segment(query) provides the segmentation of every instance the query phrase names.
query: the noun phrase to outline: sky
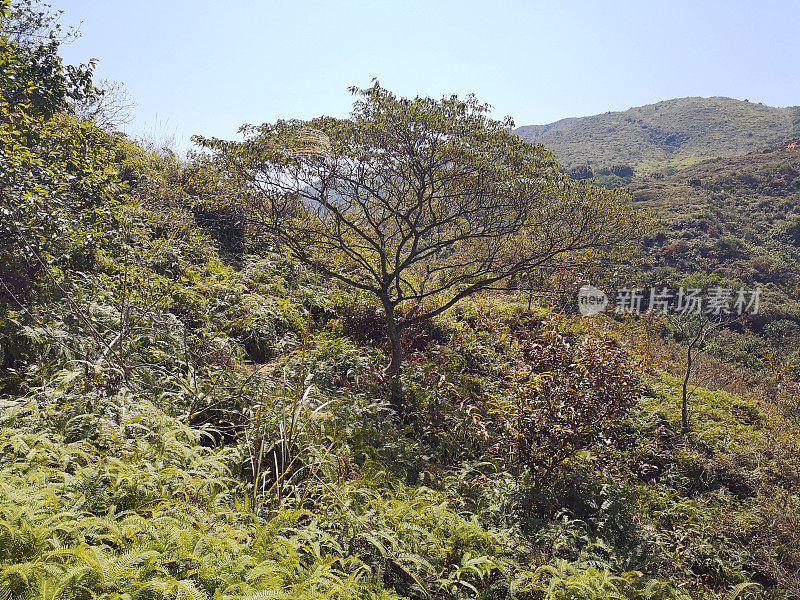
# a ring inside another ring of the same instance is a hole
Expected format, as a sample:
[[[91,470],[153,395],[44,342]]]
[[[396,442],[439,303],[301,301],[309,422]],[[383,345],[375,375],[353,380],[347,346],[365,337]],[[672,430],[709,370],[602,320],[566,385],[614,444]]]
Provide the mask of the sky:
[[[306,119],[322,115],[347,117],[353,100],[349,86],[368,87],[373,78],[401,97],[473,94],[492,105],[495,118],[511,115],[518,126],[551,122],[565,117],[597,114],[684,96],[725,96],[778,106],[800,105],[800,4],[797,0],[727,1],[641,0],[637,2],[470,0],[343,0],[339,1],[207,0],[49,0],[53,7],[64,11],[61,23],[80,26],[81,37],[61,49],[65,62],[75,64],[97,59],[96,77],[123,83],[134,106],[126,133],[183,151],[190,148],[193,133],[236,140],[239,126],[292,118]]]

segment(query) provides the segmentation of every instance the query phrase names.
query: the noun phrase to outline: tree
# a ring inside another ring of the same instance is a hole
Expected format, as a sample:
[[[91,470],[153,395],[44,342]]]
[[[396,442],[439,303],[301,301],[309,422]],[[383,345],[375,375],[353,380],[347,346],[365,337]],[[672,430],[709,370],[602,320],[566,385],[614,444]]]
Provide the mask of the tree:
[[[686,367],[684,371],[681,389],[681,429],[684,434],[689,432],[690,425],[689,418],[689,399],[694,390],[689,391],[690,382],[696,370],[696,362],[703,350],[707,339],[722,328],[732,324],[737,318],[723,315],[713,316],[707,313],[684,312],[676,314],[668,319],[681,341],[688,342],[686,349]]]
[[[488,118],[489,107],[473,98],[399,98],[375,83],[371,88],[350,90],[358,96],[349,119],[322,117],[308,121],[292,120],[242,128],[246,140],[237,143],[195,136],[195,142],[212,151],[232,180],[245,181],[247,186],[231,199],[249,223],[267,231],[301,260],[323,275],[374,295],[382,306],[392,355],[385,372],[396,381],[403,359],[401,333],[407,328],[441,313],[462,299],[507,278],[540,267],[558,258],[560,263],[581,264],[591,252],[616,250],[641,236],[643,220],[637,212],[626,207],[620,195],[586,182],[576,182],[560,173],[554,155],[543,147],[525,142],[510,132],[512,120],[501,122]]]
[[[48,119],[58,112],[67,110],[69,102],[81,102],[100,92],[92,84],[94,62],[81,66],[63,65],[58,53],[60,43],[74,35],[70,33],[63,34],[57,21],[60,13],[52,14],[48,5],[29,0],[23,0],[12,3],[5,0],[0,1],[0,78],[3,102],[13,107],[25,107],[25,115]]]
[[[63,12],[40,0],[0,0],[0,36],[16,44],[33,47],[41,43],[49,42],[64,43],[79,37],[80,31],[70,26],[66,31],[59,22]]]
[[[40,29],[52,24],[45,12],[36,12],[33,2],[22,1],[11,6],[0,0],[0,286],[5,294],[30,291],[34,277],[46,263],[84,265],[91,262],[98,243],[107,236],[114,223],[112,208],[121,190],[114,165],[114,141],[100,130],[67,114],[71,102],[82,101],[96,92],[92,84],[92,66],[64,66],[58,54],[59,36],[41,33]]]
[[[129,122],[134,104],[122,82],[113,81],[105,79],[98,83],[96,93],[89,95],[82,100],[71,103],[71,110],[78,118],[89,120],[98,128],[108,131],[112,131]]]

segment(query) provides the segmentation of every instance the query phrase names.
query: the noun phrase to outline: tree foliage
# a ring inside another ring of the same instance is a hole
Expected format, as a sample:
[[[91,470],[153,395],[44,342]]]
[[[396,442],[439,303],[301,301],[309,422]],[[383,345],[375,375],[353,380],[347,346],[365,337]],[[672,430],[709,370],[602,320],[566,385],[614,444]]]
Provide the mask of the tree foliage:
[[[122,190],[114,172],[112,141],[88,122],[78,121],[66,113],[69,101],[83,99],[95,92],[91,83],[92,67],[63,66],[58,53],[58,39],[46,37],[44,41],[32,35],[22,35],[19,42],[7,37],[0,37],[0,215],[0,273],[5,284],[22,292],[30,288],[30,279],[51,259],[87,266],[90,262],[98,245],[108,235],[113,224],[112,209]],[[4,30],[14,27],[9,23],[15,15],[20,21],[21,15],[4,8],[0,15]]]

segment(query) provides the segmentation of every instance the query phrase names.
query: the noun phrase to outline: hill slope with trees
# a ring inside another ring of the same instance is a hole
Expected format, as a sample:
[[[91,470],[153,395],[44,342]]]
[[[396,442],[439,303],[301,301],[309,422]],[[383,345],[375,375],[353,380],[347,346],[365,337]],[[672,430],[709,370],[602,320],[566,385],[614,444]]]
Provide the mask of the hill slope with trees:
[[[298,137],[256,135],[246,146],[264,170],[280,166],[284,186],[293,170],[329,169],[337,156],[363,177],[337,180],[354,197],[387,202],[380,185],[398,191],[399,206],[373,240],[334,225],[354,214],[295,201],[307,188],[259,190],[238,178],[239,152],[222,158],[202,153],[185,158],[98,126],[75,107],[102,94],[92,83],[92,68],[62,65],[46,12],[25,1],[0,4],[0,412],[0,600],[261,600],[269,598],[358,600],[781,599],[800,598],[800,369],[783,373],[775,396],[719,375],[736,369],[720,360],[692,393],[691,428],[681,428],[682,341],[659,322],[601,316],[589,320],[545,303],[532,304],[513,288],[472,293],[402,330],[402,370],[386,373],[392,352],[384,302],[360,282],[380,258],[385,231],[435,231],[416,236],[415,248],[441,240],[450,223],[457,232],[489,201],[482,180],[488,173],[517,211],[496,214],[512,225],[560,194],[576,207],[544,238],[512,236],[495,246],[493,230],[474,246],[454,244],[439,259],[456,274],[454,285],[470,285],[470,264],[554,248],[587,217],[623,215],[637,225],[650,223],[615,193],[561,175],[548,152],[515,139],[502,169],[474,159],[476,151],[491,152],[498,124],[461,110],[457,99],[393,99],[380,119],[345,119],[329,125],[375,134],[351,140],[328,136],[328,142],[342,146],[319,162],[299,159]],[[449,101],[479,134],[462,148],[456,135],[424,136],[409,154],[431,160],[437,186],[403,184],[398,172],[371,179],[365,166],[410,143],[392,121],[414,122],[419,101],[435,116]],[[351,242],[359,254],[337,280],[286,244],[247,211],[272,210],[306,234]],[[560,271],[574,264],[601,267],[606,254],[582,243],[546,265]],[[423,266],[395,278],[395,289],[454,281]],[[552,174],[546,194],[530,196],[531,174]],[[465,219],[443,200],[469,192]],[[402,379],[403,412],[394,403],[394,378]],[[653,202],[643,187],[635,204]],[[329,177],[312,180],[325,192]]]
[[[761,104],[721,97],[704,98],[691,97],[668,100],[619,112],[610,112],[599,115],[566,119],[549,124],[517,127],[514,132],[527,141],[542,144],[554,151],[561,164],[568,170],[583,167],[600,176],[608,175],[614,167],[625,178],[625,166],[639,172],[686,166],[706,159],[741,155],[775,145],[800,133],[800,107],[776,108]]]

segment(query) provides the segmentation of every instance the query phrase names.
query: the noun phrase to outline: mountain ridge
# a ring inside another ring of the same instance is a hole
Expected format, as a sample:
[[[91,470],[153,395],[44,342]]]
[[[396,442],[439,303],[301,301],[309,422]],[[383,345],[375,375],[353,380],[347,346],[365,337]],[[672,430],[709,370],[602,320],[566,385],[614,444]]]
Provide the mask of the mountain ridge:
[[[707,97],[696,96],[670,99],[621,111],[614,111],[582,117],[570,117],[547,124],[520,126],[513,131],[527,141],[542,144],[553,150],[565,169],[588,167],[594,171],[608,169],[616,165],[627,165],[638,171],[681,168],[710,158],[738,156],[778,144],[787,139],[800,135],[800,106],[791,106],[782,108],[719,96]]]

